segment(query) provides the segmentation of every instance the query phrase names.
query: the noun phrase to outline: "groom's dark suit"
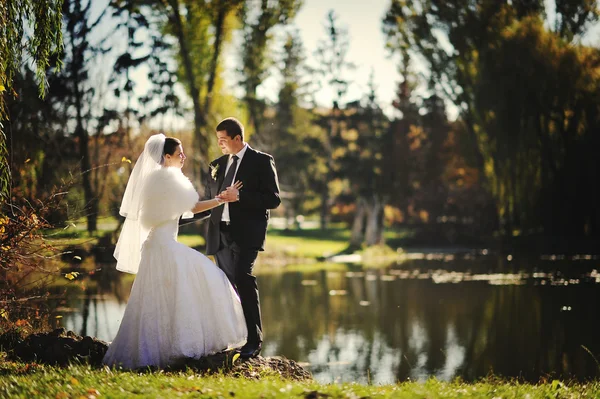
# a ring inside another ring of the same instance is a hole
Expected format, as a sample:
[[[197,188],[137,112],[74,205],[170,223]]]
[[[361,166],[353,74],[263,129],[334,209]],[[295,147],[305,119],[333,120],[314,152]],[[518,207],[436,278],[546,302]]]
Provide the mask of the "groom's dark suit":
[[[269,155],[255,150],[248,146],[240,162],[234,181],[241,181],[243,185],[239,192],[239,201],[229,203],[229,224],[221,221],[222,212],[216,208],[211,212],[208,230],[206,251],[208,255],[215,255],[217,265],[223,270],[238,292],[244,312],[248,329],[248,344],[255,346],[262,342],[262,330],[257,280],[251,273],[259,250],[263,252],[270,209],[278,208],[280,201],[278,180],[273,158]],[[223,184],[230,155],[225,155],[210,163],[210,168],[205,189],[205,199],[211,199],[224,190]]]

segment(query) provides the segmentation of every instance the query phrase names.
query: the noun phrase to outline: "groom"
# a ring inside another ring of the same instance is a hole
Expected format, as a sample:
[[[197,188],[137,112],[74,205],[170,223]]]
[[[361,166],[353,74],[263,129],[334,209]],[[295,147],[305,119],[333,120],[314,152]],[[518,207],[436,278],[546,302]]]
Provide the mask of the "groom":
[[[218,144],[224,155],[210,163],[210,168],[205,189],[205,199],[217,197],[229,202],[211,211],[208,230],[206,251],[208,255],[214,255],[218,267],[222,269],[239,294],[247,325],[248,333],[247,343],[241,348],[240,357],[245,358],[256,357],[260,352],[263,339],[258,289],[256,278],[252,272],[259,250],[263,252],[270,209],[275,209],[280,205],[279,186],[273,156],[252,149],[244,140],[244,127],[236,118],[227,118],[220,122],[216,128]],[[238,190],[231,185],[238,180],[244,185]]]

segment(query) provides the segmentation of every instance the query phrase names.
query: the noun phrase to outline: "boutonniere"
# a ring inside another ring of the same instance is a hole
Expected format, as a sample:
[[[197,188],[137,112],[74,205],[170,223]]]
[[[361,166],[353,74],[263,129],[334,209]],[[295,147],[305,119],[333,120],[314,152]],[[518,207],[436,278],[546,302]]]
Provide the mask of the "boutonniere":
[[[214,165],[210,165],[210,173],[213,180],[217,180],[217,175],[219,168],[220,165],[218,164]]]

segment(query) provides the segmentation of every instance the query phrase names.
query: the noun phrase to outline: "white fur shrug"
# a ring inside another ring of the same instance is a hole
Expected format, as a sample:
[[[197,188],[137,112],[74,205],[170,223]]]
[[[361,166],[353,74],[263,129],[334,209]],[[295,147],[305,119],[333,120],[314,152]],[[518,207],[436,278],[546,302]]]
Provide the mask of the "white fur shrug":
[[[174,167],[164,167],[150,174],[144,184],[142,196],[142,201],[140,219],[143,226],[147,229],[157,226],[167,221],[174,220],[183,214],[185,218],[193,217],[191,210],[199,200],[199,196],[189,179],[182,173],[181,169]]]

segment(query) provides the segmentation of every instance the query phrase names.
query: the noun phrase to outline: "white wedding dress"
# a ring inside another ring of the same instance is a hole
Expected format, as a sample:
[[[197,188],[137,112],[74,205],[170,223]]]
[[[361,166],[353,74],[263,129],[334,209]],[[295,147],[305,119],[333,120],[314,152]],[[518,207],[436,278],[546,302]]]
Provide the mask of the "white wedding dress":
[[[138,273],[134,282],[120,327],[103,360],[103,364],[131,369],[148,366],[164,367],[175,364],[187,358],[196,358],[244,345],[247,335],[247,328],[239,298],[223,272],[207,257],[177,241],[179,217],[191,209],[198,200],[198,195],[190,182],[178,168],[163,167],[149,176],[143,190],[141,215],[140,220],[149,233],[142,246]]]

